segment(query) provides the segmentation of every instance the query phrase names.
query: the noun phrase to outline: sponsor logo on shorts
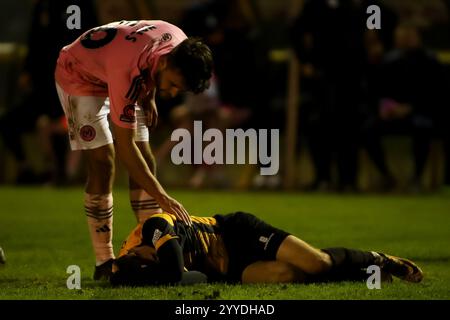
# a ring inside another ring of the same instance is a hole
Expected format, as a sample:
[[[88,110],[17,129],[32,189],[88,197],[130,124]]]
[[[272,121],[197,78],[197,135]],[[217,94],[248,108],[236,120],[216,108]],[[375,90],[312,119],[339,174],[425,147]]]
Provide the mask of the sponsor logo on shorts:
[[[84,141],[89,142],[93,140],[96,136],[96,132],[94,128],[93,127],[89,125],[84,125],[86,126],[81,127],[80,132],[79,130],[80,136]]]
[[[169,33],[164,33],[161,37],[160,41],[161,43],[170,41],[171,39],[172,41],[172,35]]]
[[[157,242],[160,238],[162,234],[162,232],[158,229],[157,228],[154,232],[152,239],[152,242],[155,247]]]
[[[135,109],[135,105],[128,105],[124,107],[123,112],[120,116],[120,120],[124,122],[127,122],[132,123],[136,122]]]
[[[268,245],[271,239],[274,235],[274,233],[272,233],[269,237],[261,236],[260,235],[259,241],[264,244],[264,250],[267,250]]]
[[[263,236],[262,235],[259,239],[259,241],[263,243],[267,243],[268,242],[268,238]]]

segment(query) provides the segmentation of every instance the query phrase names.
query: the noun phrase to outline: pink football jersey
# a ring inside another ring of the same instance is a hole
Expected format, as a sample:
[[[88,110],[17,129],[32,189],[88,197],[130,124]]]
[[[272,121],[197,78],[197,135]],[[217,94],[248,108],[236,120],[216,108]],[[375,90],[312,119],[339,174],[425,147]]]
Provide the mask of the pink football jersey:
[[[110,110],[111,120],[118,126],[128,128],[136,128],[136,121],[134,111],[134,106],[141,90],[141,85],[145,82],[148,88],[155,86],[151,82],[160,57],[168,53],[175,47],[187,38],[183,31],[170,23],[158,20],[143,20],[139,21],[125,21],[115,22],[92,29],[86,32],[71,44],[63,48],[58,59],[55,74],[55,78],[58,83],[69,95],[80,96],[97,96],[110,98]],[[150,66],[150,75],[146,71]]]

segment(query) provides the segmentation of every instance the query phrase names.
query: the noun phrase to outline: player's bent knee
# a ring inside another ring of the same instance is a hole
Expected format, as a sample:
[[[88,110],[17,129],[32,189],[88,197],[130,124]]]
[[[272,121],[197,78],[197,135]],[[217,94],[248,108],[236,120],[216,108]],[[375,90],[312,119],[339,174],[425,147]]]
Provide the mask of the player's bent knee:
[[[290,235],[281,244],[277,253],[277,261],[282,261],[291,264],[305,273],[313,275],[322,273],[328,271],[331,267],[332,262],[328,254],[317,249],[300,239],[294,236]]]
[[[92,177],[110,178],[114,175],[114,171],[115,167],[113,159],[105,158],[107,159],[98,159],[90,160],[88,164],[89,170],[89,176]]]
[[[86,156],[88,167],[93,171],[112,171],[114,168],[114,157],[115,159],[114,149],[110,145],[102,147],[96,149],[83,151]]]
[[[86,190],[88,193],[99,194],[105,194],[111,192],[115,171],[114,150],[111,144],[103,147],[91,150],[85,150],[84,155],[86,156],[88,171]]]

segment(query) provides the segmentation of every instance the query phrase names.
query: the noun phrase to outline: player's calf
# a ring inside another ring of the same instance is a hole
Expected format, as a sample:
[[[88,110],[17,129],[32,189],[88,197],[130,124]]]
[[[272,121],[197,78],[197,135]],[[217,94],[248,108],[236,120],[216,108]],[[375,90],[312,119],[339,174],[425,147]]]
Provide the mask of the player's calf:
[[[112,273],[112,261],[114,257],[112,240],[113,208],[113,198],[111,193],[107,194],[93,194],[85,193],[85,210],[92,243],[96,259],[96,269],[94,274],[94,278],[98,279],[106,277]]]
[[[337,248],[332,248],[322,249],[321,251],[329,255],[332,262],[331,268],[320,276],[326,281],[357,281],[364,280],[368,277],[365,269],[372,265],[377,265],[377,256],[372,252],[339,247]]]
[[[111,192],[115,173],[115,155],[112,143],[99,148],[88,150],[84,150],[83,153],[87,161],[88,171],[88,179],[86,189],[87,192],[93,194],[106,194]]]

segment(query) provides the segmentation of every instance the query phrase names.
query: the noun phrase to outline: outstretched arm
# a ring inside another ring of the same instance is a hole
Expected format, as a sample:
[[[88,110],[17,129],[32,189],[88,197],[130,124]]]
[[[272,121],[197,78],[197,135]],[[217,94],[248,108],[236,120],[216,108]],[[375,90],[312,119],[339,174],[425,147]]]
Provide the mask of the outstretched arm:
[[[162,209],[176,216],[182,221],[188,224],[192,223],[188,213],[182,205],[177,201],[169,196],[165,191],[149,168],[135,141],[135,126],[136,120],[134,112],[134,107],[139,89],[138,87],[139,79],[135,77],[134,86],[129,87],[129,75],[128,70],[123,70],[114,65],[115,61],[111,61],[111,70],[109,76],[108,86],[110,102],[110,114],[114,128],[115,138],[115,148],[120,159],[123,163],[128,171],[131,178],[142,188],[157,201]],[[156,119],[155,110],[149,113]],[[153,92],[149,99],[153,100]]]
[[[121,160],[126,167],[131,177],[149,194],[154,197],[163,210],[175,215],[184,222],[190,224],[191,222],[189,215],[183,206],[177,201],[169,196],[157,180],[150,170],[143,157],[134,140],[134,130],[114,125],[114,128],[116,140],[116,150]]]

